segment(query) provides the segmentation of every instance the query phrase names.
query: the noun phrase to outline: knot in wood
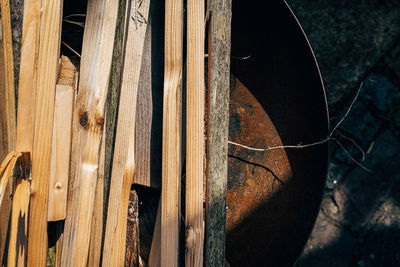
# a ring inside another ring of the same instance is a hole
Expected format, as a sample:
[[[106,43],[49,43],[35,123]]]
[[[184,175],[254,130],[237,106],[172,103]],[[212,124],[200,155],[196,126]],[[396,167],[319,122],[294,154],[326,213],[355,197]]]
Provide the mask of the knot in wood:
[[[88,123],[88,117],[87,112],[82,112],[84,113],[80,114],[80,116],[79,120],[80,124],[82,127],[86,127]]]

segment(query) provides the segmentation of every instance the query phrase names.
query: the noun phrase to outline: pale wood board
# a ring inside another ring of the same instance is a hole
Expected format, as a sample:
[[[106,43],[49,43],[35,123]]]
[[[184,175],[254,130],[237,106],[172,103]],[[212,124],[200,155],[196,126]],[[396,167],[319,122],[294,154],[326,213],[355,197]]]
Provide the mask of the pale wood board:
[[[40,43],[38,51],[38,64],[36,84],[36,90],[34,123],[34,134],[32,154],[32,167],[31,196],[29,208],[28,242],[27,261],[27,266],[44,266],[47,261],[47,251],[48,247],[47,232],[47,223],[49,182],[51,159],[51,150],[53,119],[55,89],[59,64],[59,53],[61,37],[62,11],[62,0],[42,0],[40,30]]]
[[[9,218],[11,210],[12,201],[11,200],[11,190],[10,175],[6,175],[6,170],[10,163],[18,154],[14,151],[8,154],[3,161],[0,166],[0,215],[1,213],[0,220],[0,264],[3,260],[3,256],[5,252],[5,248],[6,238],[9,226]]]
[[[186,245],[185,266],[203,266],[204,225],[203,204],[204,164],[205,149],[204,142],[204,118],[205,98],[204,75],[204,41],[205,31],[204,27],[205,5],[204,0],[188,0],[187,5],[187,88],[186,123],[187,121],[186,134],[186,203],[185,221],[186,223]]]
[[[152,240],[150,253],[148,262],[148,266],[151,267],[161,267],[161,251],[160,246],[161,242],[161,206],[159,203],[157,214]]]
[[[53,126],[53,134],[51,156],[52,158],[51,163],[49,189],[48,221],[55,221],[64,220],[66,216],[67,197],[69,169],[71,141],[72,115],[74,100],[76,92],[76,88],[77,72],[75,67],[67,57],[63,56],[62,55],[59,76],[56,87]]]
[[[40,19],[41,1],[37,0],[33,0],[24,2],[23,26],[21,50],[21,57],[19,78],[18,99],[17,122],[16,147],[16,151],[27,152],[32,153],[33,143],[35,100],[37,73],[38,63]],[[21,229],[13,230],[12,227],[20,227],[20,224],[11,225],[11,232],[20,233],[17,237],[16,241],[21,245],[16,248],[15,254],[20,256],[20,260],[21,264],[26,264],[27,246],[28,232],[24,224],[29,215],[29,206],[20,206],[20,211],[14,208],[13,213],[20,214],[26,214],[25,219],[21,224]],[[18,186],[24,186],[25,182],[17,184],[14,194],[14,199],[22,199],[30,196],[25,194],[27,190],[19,190]],[[14,247],[12,243],[10,247]]]
[[[101,139],[103,134],[104,116],[104,111],[111,65],[119,0],[89,0],[87,10],[82,52],[78,94],[73,113],[73,138],[71,150],[70,180],[67,204],[67,215],[64,232],[62,255],[62,266],[86,266],[88,258],[90,234],[99,163]]]
[[[14,68],[11,26],[10,11],[10,4],[9,0],[1,0],[0,5],[1,18],[0,23],[1,27],[0,32],[0,100],[1,98],[0,107],[0,161],[2,161],[9,152],[15,149],[16,141],[16,116],[15,107],[14,74]]]
[[[105,142],[106,130],[104,130],[103,133],[102,141],[100,150],[99,167],[96,189],[94,203],[93,215],[91,227],[91,233],[90,238],[88,266],[100,266],[101,254],[102,243],[103,231],[103,221],[104,211],[103,207],[104,203],[104,173],[105,153],[105,149],[106,145]],[[105,124],[107,121],[107,116],[105,116]]]
[[[9,244],[8,255],[8,266],[26,266],[26,261],[24,253],[19,253],[18,247],[20,244],[24,247],[28,246],[26,238],[24,238],[28,229],[28,213],[30,198],[29,199],[31,185],[29,180],[23,179],[17,179],[16,183],[15,196],[13,199],[13,203],[11,221],[11,227]]]
[[[106,217],[105,216],[108,199],[104,196],[107,196],[109,191],[111,167],[116,123],[116,116],[118,105],[118,101],[120,89],[122,61],[123,47],[125,36],[125,18],[127,17],[128,7],[125,0],[119,0],[118,16],[116,26],[116,30],[113,51],[111,71],[107,98],[105,118],[102,142],[99,163],[98,179],[96,187],[95,200],[92,223],[91,230],[88,266],[100,266],[103,240],[103,231],[105,224]]]
[[[161,266],[178,266],[180,221],[180,207],[181,153],[181,98],[183,47],[183,0],[165,0],[165,56],[163,110],[163,132],[162,155],[162,179],[161,202]]]
[[[205,256],[206,266],[225,266],[225,238],[226,204],[227,180],[228,160],[229,102],[230,66],[232,1],[230,0],[209,0],[209,10],[210,18],[209,35],[208,82],[208,107],[207,168],[206,225]]]
[[[123,68],[120,99],[114,152],[108,208],[103,255],[103,266],[110,266],[113,264],[120,267],[124,262],[126,233],[126,228],[127,212],[130,188],[133,181],[134,170],[135,134],[136,100],[139,82],[139,78],[142,60],[144,41],[146,32],[147,24],[135,21],[133,17],[137,16],[137,12],[143,15],[147,22],[149,12],[150,0],[143,1],[138,10],[137,0],[132,0],[128,17],[126,43]]]
[[[17,137],[16,150],[24,152],[32,152],[33,142],[34,123],[35,101],[35,88],[36,80],[39,40],[40,13],[41,7],[41,1],[39,0],[24,1],[23,28],[21,50],[21,56],[19,82],[18,95],[17,126]]]

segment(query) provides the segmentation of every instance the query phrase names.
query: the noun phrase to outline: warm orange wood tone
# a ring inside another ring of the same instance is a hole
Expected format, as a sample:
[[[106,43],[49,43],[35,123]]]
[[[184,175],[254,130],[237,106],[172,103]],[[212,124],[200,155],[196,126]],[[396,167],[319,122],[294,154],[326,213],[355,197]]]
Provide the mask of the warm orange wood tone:
[[[205,31],[204,27],[205,5],[204,1],[200,0],[188,0],[187,5],[188,13],[187,20],[187,102],[186,161],[186,211],[185,215],[186,223],[186,249],[185,262],[187,267],[192,266],[203,266],[204,221],[203,208],[204,158],[205,154],[204,137],[204,109],[205,105],[204,72],[204,41]]]
[[[63,56],[62,55],[59,76],[56,87],[53,129],[53,136],[51,156],[51,163],[49,191],[48,221],[56,221],[65,219],[66,215],[67,198],[68,184],[70,156],[71,140],[72,114],[77,82],[77,72],[75,67],[67,57]]]
[[[110,72],[119,1],[115,0],[89,0],[88,4],[83,41],[78,94],[73,113],[71,157],[70,170],[70,182],[68,191],[67,210],[67,215],[65,223],[62,253],[62,266],[86,266],[88,260],[90,236],[95,195],[98,173],[101,141],[103,135],[104,111]]]
[[[179,242],[180,220],[180,193],[181,188],[180,184],[181,176],[181,99],[182,69],[183,17],[183,0],[165,0],[165,56],[164,83],[163,116],[162,172],[161,213],[161,266],[169,266],[173,267],[178,265]]]

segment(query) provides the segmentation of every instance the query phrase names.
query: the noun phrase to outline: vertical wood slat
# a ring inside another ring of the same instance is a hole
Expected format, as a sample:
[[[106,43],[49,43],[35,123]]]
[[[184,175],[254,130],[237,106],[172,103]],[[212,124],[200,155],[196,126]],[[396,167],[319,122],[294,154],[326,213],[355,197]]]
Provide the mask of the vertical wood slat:
[[[25,237],[28,227],[27,221],[28,219],[28,211],[26,207],[29,207],[30,197],[29,199],[30,191],[30,182],[26,180],[22,177],[18,177],[15,182],[16,184],[16,189],[14,193],[11,221],[11,227],[9,244],[8,251],[8,266],[25,266],[26,261],[24,253],[18,253],[20,244],[24,247],[28,246]],[[28,153],[24,153],[21,159],[25,160],[25,163],[30,164],[30,158]]]
[[[231,26],[231,0],[209,0],[210,26],[209,36],[208,81],[209,86],[208,93],[208,108],[207,169],[207,188],[206,221],[206,239],[205,243],[206,257],[206,266],[225,266],[225,232],[226,210],[227,170],[228,135],[229,121],[229,97]]]
[[[204,225],[203,202],[204,156],[205,152],[204,141],[204,117],[205,99],[204,76],[204,39],[205,31],[204,27],[205,5],[204,1],[200,0],[188,0],[187,5],[187,101],[186,107],[187,111],[186,122],[187,120],[186,143],[186,211],[185,215],[186,223],[186,254],[185,258],[186,266],[203,266]]]
[[[61,37],[62,11],[62,0],[41,0],[41,17],[40,22],[37,70],[36,89],[34,124],[34,134],[32,154],[32,168],[31,197],[29,207],[28,243],[27,266],[44,266],[47,261],[47,224],[49,181],[51,157],[51,148],[55,89],[59,64],[59,53]]]
[[[150,0],[144,0],[139,7],[137,0],[132,0],[130,4],[130,10],[127,22],[127,31],[125,51],[123,67],[119,109],[113,162],[108,207],[106,228],[103,255],[103,266],[109,266],[113,265],[120,266],[124,264],[127,212],[129,197],[130,187],[133,182],[134,168],[135,134],[136,103],[142,59],[144,42],[147,26],[147,24],[139,21],[141,15],[147,22],[150,4]]]
[[[151,161],[150,163],[151,155],[151,136],[153,104],[152,101],[152,66],[151,62],[152,40],[151,35],[152,31],[151,18],[149,17],[145,39],[145,44],[143,50],[142,64],[139,81],[139,86],[137,95],[135,137],[135,164],[134,183],[146,186],[151,186]]]
[[[15,149],[16,141],[16,120],[14,86],[14,65],[11,27],[10,8],[10,4],[9,0],[1,0],[0,5],[0,18],[1,16],[0,25],[0,100],[1,98],[0,107],[0,162],[5,158],[7,154]]]
[[[39,45],[40,17],[41,1],[38,0],[24,1],[23,16],[21,54],[18,95],[17,125],[16,144],[16,151],[28,152],[32,153],[33,143],[35,104],[36,86],[38,62]],[[19,207],[14,207],[12,213],[21,214],[22,220],[11,224],[11,233],[19,233],[15,242],[20,245],[13,244],[12,237],[10,237],[12,242],[8,245],[10,249],[15,248],[16,255],[20,255],[19,264],[26,265],[27,253],[27,244],[28,234],[27,229],[29,213],[29,201],[20,203]],[[20,186],[24,188],[31,182],[24,179],[15,185],[14,199],[30,199],[30,193],[25,190],[19,190]]]
[[[111,69],[110,74],[110,78],[107,97],[103,135],[100,153],[98,177],[96,188],[92,224],[91,228],[89,257],[88,266],[100,266],[103,245],[103,232],[105,224],[105,217],[108,199],[105,197],[108,195],[110,183],[110,177],[116,124],[121,80],[121,72],[123,60],[123,49],[125,42],[126,34],[126,19],[128,15],[128,10],[129,6],[125,0],[119,0],[118,15],[114,43]]]
[[[48,221],[55,221],[64,220],[66,216],[67,197],[69,170],[71,140],[72,116],[73,106],[76,92],[77,78],[77,72],[75,67],[67,57],[63,56],[61,58],[61,64],[56,87],[53,126],[53,135],[51,155],[51,165],[49,187]]]
[[[0,215],[1,213],[0,220],[0,264],[3,260],[3,256],[6,252],[5,251],[5,245],[9,222],[9,218],[11,211],[11,207],[12,203],[11,198],[11,185],[10,180],[12,172],[6,170],[12,163],[13,159],[15,164],[17,153],[14,151],[8,154],[3,161],[0,166]]]
[[[67,204],[67,216],[65,224],[61,262],[62,266],[86,266],[88,258],[90,234],[99,163],[101,139],[103,134],[104,111],[111,65],[116,24],[119,2],[118,0],[90,0],[88,4],[82,50],[79,88],[73,114],[73,137],[71,153],[70,180]]]
[[[182,74],[182,62],[183,58],[182,54],[183,34],[183,0],[165,0],[165,51],[164,55],[165,59],[164,78],[163,115],[163,133],[162,156],[162,179],[161,202],[161,265],[173,267],[178,265],[179,242],[180,220],[180,201],[181,159],[181,96]]]

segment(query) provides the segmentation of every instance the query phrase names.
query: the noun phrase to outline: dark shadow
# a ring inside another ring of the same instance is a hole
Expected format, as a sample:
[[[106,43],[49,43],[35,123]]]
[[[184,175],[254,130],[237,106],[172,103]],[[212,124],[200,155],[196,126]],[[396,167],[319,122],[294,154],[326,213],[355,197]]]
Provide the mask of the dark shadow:
[[[267,1],[263,7],[255,7],[256,2],[237,1],[233,0],[232,40],[232,55],[240,57],[250,56],[249,59],[241,60],[232,58],[232,72],[249,90],[262,106],[270,118],[283,145],[307,144],[322,140],[328,135],[328,116],[325,97],[319,71],[308,43],[300,27],[283,0]],[[301,252],[313,227],[319,208],[326,176],[328,156],[328,143],[319,146],[303,149],[285,149],[292,173],[291,177],[278,177],[283,181],[271,196],[253,209],[247,211],[246,216],[232,229],[227,232],[227,260],[231,266],[292,266]],[[266,165],[265,167],[275,172],[275,167]]]

